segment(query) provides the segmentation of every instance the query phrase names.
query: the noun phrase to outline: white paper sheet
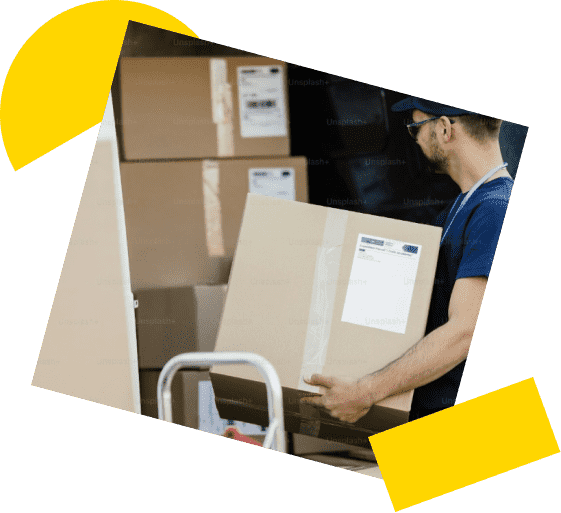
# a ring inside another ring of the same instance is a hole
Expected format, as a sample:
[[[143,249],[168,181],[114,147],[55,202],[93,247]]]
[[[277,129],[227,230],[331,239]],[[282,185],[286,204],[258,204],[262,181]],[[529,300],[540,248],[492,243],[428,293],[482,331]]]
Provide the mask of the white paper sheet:
[[[283,199],[296,200],[295,177],[295,170],[292,168],[251,168],[249,171],[249,192]]]
[[[241,136],[245,138],[256,137],[283,137],[287,135],[287,122],[285,108],[285,95],[284,88],[283,67],[276,65],[268,66],[241,66],[237,69],[240,118],[240,128]]]
[[[374,235],[359,234],[341,321],[402,334],[406,332],[407,323],[421,251],[420,245],[378,237]]]

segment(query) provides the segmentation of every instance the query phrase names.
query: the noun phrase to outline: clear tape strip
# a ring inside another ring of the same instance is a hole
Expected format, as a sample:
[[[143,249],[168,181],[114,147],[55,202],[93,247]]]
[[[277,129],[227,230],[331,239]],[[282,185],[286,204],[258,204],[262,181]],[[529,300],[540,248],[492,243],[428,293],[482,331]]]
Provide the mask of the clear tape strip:
[[[219,192],[219,165],[217,161],[207,160],[203,160],[202,164],[203,186],[203,203],[205,222],[205,232],[207,248],[209,256],[214,257],[225,257],[225,252],[222,225],[222,219],[221,206]]]
[[[210,58],[210,76],[212,115],[217,131],[217,148],[218,156],[223,157],[234,156],[233,109],[233,98],[231,86],[227,81],[227,64],[226,59]]]
[[[310,386],[304,382],[304,378],[308,378],[315,373],[321,373],[325,364],[330,334],[342,250],[349,212],[342,210],[329,209],[327,215],[322,243],[317,252],[312,294],[309,313],[303,360],[299,380],[298,389],[303,391],[318,392],[320,387]]]

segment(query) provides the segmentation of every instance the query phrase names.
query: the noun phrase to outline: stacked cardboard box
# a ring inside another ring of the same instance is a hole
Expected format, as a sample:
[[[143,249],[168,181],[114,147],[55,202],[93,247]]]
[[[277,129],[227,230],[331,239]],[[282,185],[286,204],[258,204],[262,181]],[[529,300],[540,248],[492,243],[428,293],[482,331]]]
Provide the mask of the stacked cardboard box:
[[[286,64],[280,61],[263,57],[231,57],[225,58],[176,57],[172,58],[122,58],[121,65],[122,114],[125,160],[158,159],[198,159],[224,157],[287,156],[290,150],[286,69]]]
[[[158,372],[169,359],[184,352],[213,350],[246,199],[249,192],[307,203],[307,160],[303,157],[290,157],[286,63],[262,57],[225,58],[174,57],[170,58],[123,58],[120,65],[122,139],[125,162],[120,163],[132,288],[138,303],[136,317],[143,400],[155,396],[155,381]],[[184,407],[176,414],[183,424],[194,427],[196,423],[195,409],[188,407],[186,377],[178,378],[182,385]],[[189,379],[204,381],[202,374]],[[144,401],[143,411],[153,407]]]
[[[121,172],[132,287],[134,292],[139,289],[227,283],[230,268],[237,242],[247,194],[252,191],[307,203],[307,160],[303,157],[283,157],[277,158],[201,160],[161,162],[121,163]]]

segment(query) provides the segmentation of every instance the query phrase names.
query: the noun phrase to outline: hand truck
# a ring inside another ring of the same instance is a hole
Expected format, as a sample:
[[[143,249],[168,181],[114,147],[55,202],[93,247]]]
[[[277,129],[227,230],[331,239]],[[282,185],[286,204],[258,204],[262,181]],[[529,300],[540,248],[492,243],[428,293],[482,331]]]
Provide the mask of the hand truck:
[[[247,364],[255,366],[265,381],[267,392],[269,419],[269,425],[262,447],[269,448],[282,452],[286,452],[286,443],[284,435],[284,417],[282,397],[282,388],[277,374],[271,363],[263,357],[249,352],[206,352],[198,353],[183,353],[174,357],[165,364],[159,376],[157,387],[158,418],[172,423],[172,404],[171,385],[176,372],[180,369],[186,367],[209,367],[215,365]]]

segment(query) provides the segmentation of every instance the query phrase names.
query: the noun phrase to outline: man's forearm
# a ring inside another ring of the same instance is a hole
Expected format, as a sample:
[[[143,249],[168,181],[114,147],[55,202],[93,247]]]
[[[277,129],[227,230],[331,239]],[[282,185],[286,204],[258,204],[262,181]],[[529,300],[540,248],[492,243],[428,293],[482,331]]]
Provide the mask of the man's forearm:
[[[421,340],[405,354],[379,371],[360,380],[374,405],[389,396],[404,392],[421,386],[437,379],[453,368],[466,358],[472,338],[472,331],[464,328],[461,323],[452,320],[432,332]]]

